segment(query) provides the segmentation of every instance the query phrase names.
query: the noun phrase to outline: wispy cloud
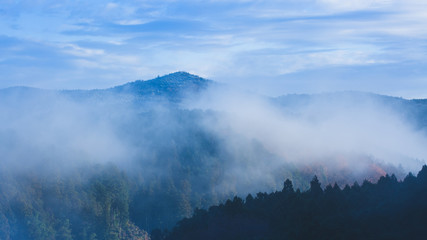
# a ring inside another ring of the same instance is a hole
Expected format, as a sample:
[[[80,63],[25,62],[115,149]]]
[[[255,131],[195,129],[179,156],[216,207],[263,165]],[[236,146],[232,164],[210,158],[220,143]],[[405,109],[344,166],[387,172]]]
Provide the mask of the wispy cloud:
[[[427,5],[424,1],[410,0],[404,2],[395,0],[359,0],[339,1],[335,0],[239,1],[200,1],[196,0],[176,1],[154,1],[150,0],[130,1],[107,1],[99,0],[87,2],[45,0],[37,1],[6,2],[0,6],[0,31],[5,36],[20,40],[13,45],[27,50],[19,54],[36,58],[55,57],[52,61],[61,62],[64,70],[61,88],[79,87],[84,88],[111,85],[142,78],[148,78],[176,70],[187,70],[220,81],[240,82],[244,79],[250,82],[275,79],[281,81],[279,76],[319,69],[329,69],[343,66],[354,67],[402,63],[401,67],[410,70],[412,62],[418,64],[427,62],[427,26]],[[384,73],[396,86],[395,90],[369,89],[375,92],[392,94],[403,89],[408,93],[419,89],[407,86],[402,79]],[[3,87],[26,81],[16,78],[13,70],[8,70],[0,83]],[[124,75],[104,66],[106,57],[112,61],[116,58]],[[45,72],[44,79],[49,79],[50,75],[62,76],[60,72],[53,73],[51,68],[38,67],[38,72]],[[15,55],[2,46],[0,50],[4,52],[2,64]],[[44,46],[41,51],[31,51],[26,47],[32,43]],[[27,67],[24,63],[15,62],[13,69],[20,72]],[[67,72],[81,72],[80,80],[71,78]],[[109,76],[103,84],[91,82],[91,79],[100,79]],[[41,85],[38,79],[31,78],[32,85]],[[374,78],[377,73],[372,72],[372,81],[380,81]],[[352,84],[348,84],[348,90],[352,90]],[[124,61],[132,58],[134,62]],[[371,71],[369,67],[363,71]],[[416,77],[421,78],[423,73]]]

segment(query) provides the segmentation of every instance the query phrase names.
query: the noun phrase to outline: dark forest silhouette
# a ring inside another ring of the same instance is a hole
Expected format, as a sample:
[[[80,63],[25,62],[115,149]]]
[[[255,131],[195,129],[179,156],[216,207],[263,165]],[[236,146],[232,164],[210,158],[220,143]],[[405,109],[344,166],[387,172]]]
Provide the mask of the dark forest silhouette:
[[[402,181],[398,181],[394,175],[381,177],[375,184],[365,180],[362,185],[355,183],[351,186],[347,185],[342,189],[337,185],[328,185],[323,190],[316,176],[310,183],[310,189],[304,192],[295,191],[290,180],[286,180],[282,191],[271,193],[259,193],[254,197],[249,194],[245,200],[235,197],[218,206],[211,207],[207,210],[195,210],[193,217],[181,220],[171,232],[155,230],[152,235],[152,240],[165,239],[179,240],[184,239],[235,239],[378,239],[425,239],[427,226],[427,166],[424,166],[417,176],[410,174]]]

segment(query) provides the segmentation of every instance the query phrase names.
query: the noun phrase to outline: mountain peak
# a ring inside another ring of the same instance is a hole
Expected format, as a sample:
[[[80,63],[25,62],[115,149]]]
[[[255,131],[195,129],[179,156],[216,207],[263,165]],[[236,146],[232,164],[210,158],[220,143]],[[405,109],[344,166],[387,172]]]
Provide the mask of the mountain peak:
[[[177,72],[170,73],[166,75],[162,76],[165,77],[169,76],[182,77],[199,77],[199,76],[192,74],[188,73],[190,72],[181,71],[177,71]]]
[[[196,75],[183,71],[180,71],[172,73],[162,76],[158,76],[157,78],[151,80],[147,80],[146,82],[151,81],[155,81],[174,82],[184,82],[188,81],[199,82],[207,82],[208,80]]]
[[[136,94],[140,96],[143,96],[151,98],[157,96],[161,96],[166,97],[171,100],[176,101],[182,96],[182,94],[191,92],[195,93],[207,88],[213,81],[202,78],[196,75],[191,74],[187,72],[179,71],[162,76],[149,80],[139,80],[115,87],[112,90],[116,92]]]

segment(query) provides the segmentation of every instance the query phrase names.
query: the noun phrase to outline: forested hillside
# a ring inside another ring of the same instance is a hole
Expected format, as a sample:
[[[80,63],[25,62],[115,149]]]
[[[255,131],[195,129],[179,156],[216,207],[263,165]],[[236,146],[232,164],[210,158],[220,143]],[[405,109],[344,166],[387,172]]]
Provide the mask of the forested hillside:
[[[427,165],[416,176],[408,174],[403,181],[398,181],[394,175],[387,175],[380,178],[376,184],[365,180],[361,186],[356,182],[351,186],[347,185],[342,189],[336,185],[328,185],[323,189],[316,176],[310,183],[310,189],[303,192],[294,189],[290,180],[286,180],[282,190],[271,193],[259,193],[254,196],[249,194],[244,200],[238,197],[228,200],[223,204],[211,207],[207,210],[196,210],[193,217],[181,220],[171,232],[154,231],[152,239],[169,239],[173,240],[188,239],[225,239],[323,239],[424,239],[427,225]]]
[[[148,234],[137,227],[129,220],[129,205],[130,199],[128,178],[113,165],[100,166],[93,166],[87,165],[65,172],[55,169],[45,175],[38,173],[47,169],[35,169],[31,172],[27,172],[19,174],[10,174],[3,168],[0,173],[0,239],[35,239],[39,240],[56,239],[70,240],[75,239],[149,239]]]
[[[309,180],[316,174],[323,185],[336,183],[340,187],[365,179],[374,182],[387,173],[394,173],[399,181],[409,172],[424,165],[426,100],[408,100],[364,93],[339,93],[319,95],[288,95],[276,98],[264,97],[236,91],[191,74],[179,72],[146,81],[137,81],[108,89],[60,91],[25,88],[0,89],[0,224],[0,239],[83,239],[146,239],[153,229],[172,229],[179,220],[192,215],[195,209],[206,209],[235,196],[243,197],[260,191],[269,192],[281,190],[283,179],[292,179],[294,188],[304,191],[310,188]],[[304,200],[308,193],[293,193]],[[262,229],[266,223],[257,218]],[[269,194],[262,194],[257,198],[266,198]]]

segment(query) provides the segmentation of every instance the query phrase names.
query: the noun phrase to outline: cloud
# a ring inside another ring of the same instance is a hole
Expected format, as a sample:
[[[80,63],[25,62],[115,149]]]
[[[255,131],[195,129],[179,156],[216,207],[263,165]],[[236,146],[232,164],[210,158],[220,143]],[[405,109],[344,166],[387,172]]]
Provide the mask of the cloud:
[[[39,42],[51,48],[50,52],[60,52],[56,58],[66,69],[62,88],[97,86],[90,80],[102,78],[105,74],[75,65],[61,59],[63,53],[77,57],[92,58],[83,60],[92,62],[91,66],[103,66],[103,58],[88,55],[94,54],[110,56],[139,59],[127,68],[121,65],[130,81],[143,77],[149,78],[174,70],[190,70],[210,78],[236,83],[245,78],[252,82],[296,72],[310,71],[315,68],[327,69],[340,65],[351,66],[399,63],[409,68],[408,62],[425,62],[425,43],[427,31],[424,25],[427,6],[423,1],[372,1],[362,0],[340,1],[328,0],[280,1],[128,1],[114,2],[97,0],[88,2],[65,1],[54,5],[52,1],[9,3],[4,5],[0,23],[0,29],[5,35],[27,42]],[[81,72],[81,78],[73,82],[68,73],[74,71]],[[44,79],[50,78],[52,69],[39,67],[39,72],[46,72]],[[107,75],[121,79],[124,75],[111,70]],[[100,45],[88,47],[81,46],[81,42],[92,42]],[[77,46],[83,49],[70,48],[65,52],[57,46]],[[20,81],[10,70],[9,81]],[[26,65],[17,63],[13,69],[20,71]],[[401,81],[390,74],[388,78],[397,83]],[[134,64],[139,64],[144,71],[135,70]],[[86,81],[81,81],[85,70]],[[37,85],[37,79],[33,79],[33,84]],[[98,50],[90,52],[85,48]],[[29,56],[35,53],[27,52]]]
[[[0,110],[4,113],[0,118],[1,125],[0,129],[1,135],[0,140],[2,144],[0,151],[5,156],[1,163],[17,171],[25,171],[29,169],[38,169],[42,171],[41,165],[47,167],[51,164],[64,167],[75,166],[85,161],[96,163],[116,162],[131,151],[118,139],[108,118],[100,105],[92,104],[81,104],[71,101],[64,96],[54,92],[30,89],[11,89],[1,91],[1,97]]]
[[[119,5],[115,3],[109,2],[111,3],[107,3],[106,5],[106,9],[108,10],[111,10],[117,8]]]
[[[91,57],[99,55],[104,55],[105,51],[101,49],[95,49],[83,48],[74,44],[68,44],[61,47],[64,49],[64,53],[69,54],[76,56],[83,57]]]
[[[332,0],[318,0],[317,3],[324,6],[324,8],[329,9],[327,10],[342,11],[355,11],[360,10],[375,9],[387,7],[391,5],[393,1],[389,0],[350,0],[346,1]]]
[[[57,93],[59,92],[20,88],[1,90],[0,114],[0,148],[4,161],[0,162],[14,170],[21,171],[37,168],[40,172],[51,164],[69,170],[81,163],[105,163],[112,162],[124,168],[127,172],[141,174],[146,180],[153,176],[157,179],[171,176],[169,171],[175,171],[175,164],[188,164],[192,167],[199,166],[196,171],[212,168],[220,172],[215,178],[216,189],[208,189],[223,194],[233,192],[243,193],[271,189],[280,186],[284,177],[294,177],[301,169],[312,174],[311,169],[321,166],[320,173],[330,176],[332,181],[337,180],[333,173],[343,173],[344,183],[374,176],[371,168],[377,166],[385,167],[401,165],[404,171],[418,170],[425,161],[427,154],[425,133],[418,131],[400,115],[400,111],[365,94],[353,94],[349,93],[311,96],[294,96],[295,101],[281,103],[259,96],[217,85],[198,95],[188,95],[188,99],[177,109],[153,103],[145,105],[141,100],[132,105],[132,96],[114,95],[106,91]],[[197,181],[207,176],[194,176]],[[200,188],[201,194],[206,190],[205,186]],[[166,161],[168,167],[164,168],[162,161]],[[186,162],[188,155],[191,163]]]
[[[144,21],[140,19],[134,19],[130,20],[121,20],[116,22],[117,24],[122,25],[139,25],[147,23],[149,21]]]
[[[283,108],[273,104],[266,99],[256,97],[252,94],[238,93],[221,89],[214,89],[198,101],[190,102],[190,107],[214,110],[220,113],[220,117],[206,123],[206,127],[212,129],[226,141],[225,146],[236,151],[236,157],[243,153],[240,145],[246,141],[253,141],[261,144],[264,149],[278,157],[250,162],[254,166],[248,166],[251,170],[264,169],[260,172],[272,172],[278,167],[290,162],[296,165],[313,164],[326,164],[329,168],[338,163],[349,166],[367,167],[370,161],[362,162],[369,159],[375,162],[385,164],[400,165],[407,171],[416,171],[422,163],[426,161],[427,152],[423,146],[427,143],[427,139],[424,132],[415,130],[399,113],[402,109],[395,109],[388,101],[386,105],[379,99],[367,95],[349,93],[322,95],[312,97],[300,96],[285,98],[288,102]]]

